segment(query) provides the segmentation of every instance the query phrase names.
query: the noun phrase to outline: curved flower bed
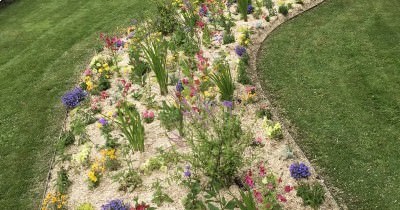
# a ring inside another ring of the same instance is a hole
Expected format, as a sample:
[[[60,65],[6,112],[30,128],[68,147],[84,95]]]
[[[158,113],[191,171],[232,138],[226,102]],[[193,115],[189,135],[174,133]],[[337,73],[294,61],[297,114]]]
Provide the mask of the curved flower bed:
[[[335,201],[324,191],[309,204],[302,200],[306,193],[297,193],[297,186],[317,183],[316,175],[306,160],[288,140],[279,122],[274,121],[268,104],[259,94],[248,73],[252,41],[275,21],[282,18],[293,10],[301,10],[303,1],[292,1],[202,1],[158,1],[159,17],[143,22],[135,21],[122,38],[102,34],[100,38],[104,41],[104,50],[94,57],[82,76],[80,86],[62,96],[62,101],[69,112],[66,128],[58,144],[58,152],[56,164],[53,170],[49,188],[41,209],[271,209],[308,209],[304,204],[332,209],[337,208]]]

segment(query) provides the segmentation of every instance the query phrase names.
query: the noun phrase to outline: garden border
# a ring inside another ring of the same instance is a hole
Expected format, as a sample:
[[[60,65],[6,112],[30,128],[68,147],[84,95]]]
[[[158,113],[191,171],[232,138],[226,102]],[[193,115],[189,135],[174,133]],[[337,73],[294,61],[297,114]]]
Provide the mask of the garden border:
[[[283,14],[278,14],[277,18],[271,20],[269,24],[267,29],[261,31],[257,31],[258,35],[255,39],[252,39],[252,44],[249,48],[249,53],[250,57],[249,64],[249,75],[254,84],[257,88],[261,92],[263,100],[272,105],[271,101],[267,98],[271,98],[271,93],[262,88],[260,81],[260,77],[259,73],[257,69],[257,59],[261,52],[261,47],[271,33],[275,31],[280,26],[293,18],[297,17],[305,12],[314,8],[327,1],[325,0],[311,0],[304,3],[302,7],[298,7],[294,8],[289,12],[287,16],[281,15]],[[279,121],[282,125],[284,136],[287,140],[289,145],[293,145],[293,149],[296,154],[302,159],[306,160],[308,164],[312,166],[311,169],[313,173],[316,173],[316,168],[314,164],[311,164],[311,162],[300,148],[294,139],[293,135],[291,133],[296,134],[289,122],[287,122],[280,113],[278,107],[271,107],[271,111],[273,115],[274,120]],[[332,195],[331,190],[337,191],[337,189],[327,187],[322,178],[318,176],[318,181],[325,189],[327,198],[332,201],[335,209],[348,209],[346,205],[342,201],[340,206]]]

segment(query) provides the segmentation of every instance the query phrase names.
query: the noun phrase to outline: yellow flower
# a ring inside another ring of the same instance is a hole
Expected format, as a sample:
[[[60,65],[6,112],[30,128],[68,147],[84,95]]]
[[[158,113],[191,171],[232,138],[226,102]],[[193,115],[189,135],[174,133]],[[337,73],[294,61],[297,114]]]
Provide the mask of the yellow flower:
[[[88,176],[90,181],[96,183],[98,180],[94,171],[89,171]]]

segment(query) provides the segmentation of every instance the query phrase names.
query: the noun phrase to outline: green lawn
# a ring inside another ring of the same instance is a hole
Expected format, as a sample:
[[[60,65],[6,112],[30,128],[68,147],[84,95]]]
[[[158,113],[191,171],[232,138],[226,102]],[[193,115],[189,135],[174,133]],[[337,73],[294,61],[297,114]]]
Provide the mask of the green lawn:
[[[281,113],[290,120],[297,129],[297,141],[308,157],[320,168],[320,172],[331,186],[339,188],[342,192],[336,194],[338,198],[342,198],[350,209],[400,209],[400,98],[400,20],[399,15],[400,1],[378,0],[328,0],[324,4],[286,23],[272,34],[266,41],[259,56],[258,69],[264,87],[270,92],[273,103],[280,108]]]
[[[43,190],[43,183],[49,170],[48,165],[54,147],[52,146],[61,128],[63,116],[63,108],[60,101],[61,95],[76,84],[78,74],[84,68],[98,43],[96,40],[100,32],[115,30],[117,26],[127,25],[132,18],[140,17],[144,11],[148,11],[150,6],[149,1],[134,0],[20,0],[0,10],[0,129],[0,203],[1,209],[37,209]]]

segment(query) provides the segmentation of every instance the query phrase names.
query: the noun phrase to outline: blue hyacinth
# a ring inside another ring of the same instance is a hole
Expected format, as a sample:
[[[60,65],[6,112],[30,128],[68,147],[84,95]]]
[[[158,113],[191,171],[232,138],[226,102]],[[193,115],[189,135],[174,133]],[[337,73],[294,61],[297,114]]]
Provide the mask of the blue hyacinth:
[[[84,100],[87,95],[87,94],[84,90],[79,87],[77,87],[74,89],[66,93],[62,96],[62,102],[67,108],[71,109],[77,107],[80,103],[80,102]]]
[[[249,14],[253,13],[254,9],[254,8],[250,3],[247,8],[247,13]]]
[[[293,163],[289,168],[291,176],[292,177],[295,179],[308,178],[311,174],[309,170],[309,167],[307,166],[303,163]]]

